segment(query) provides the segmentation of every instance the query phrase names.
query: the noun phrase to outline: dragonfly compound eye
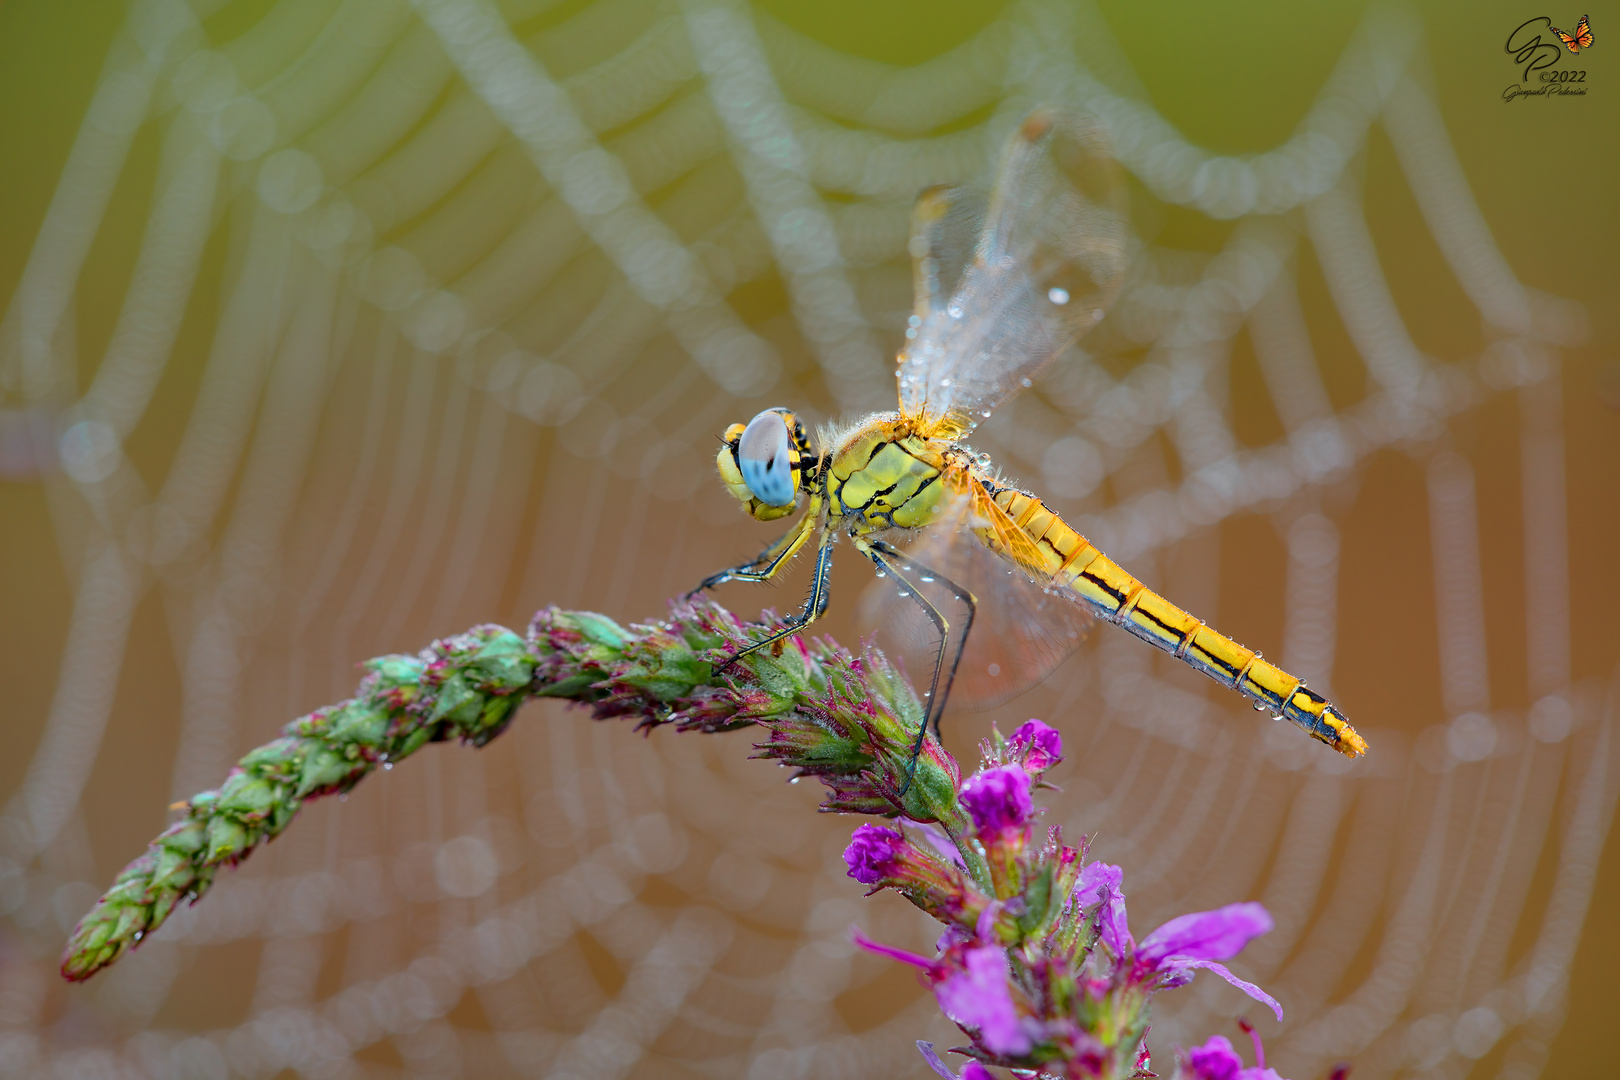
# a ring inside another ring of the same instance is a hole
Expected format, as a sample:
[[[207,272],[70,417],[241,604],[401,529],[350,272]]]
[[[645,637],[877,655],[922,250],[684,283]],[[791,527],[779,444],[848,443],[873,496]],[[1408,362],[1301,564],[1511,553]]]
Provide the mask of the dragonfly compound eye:
[[[768,410],[757,415],[746,427],[738,442],[736,460],[746,485],[757,499],[770,506],[783,507],[792,505],[796,497],[798,476],[796,457],[791,444],[788,422],[780,410]]]

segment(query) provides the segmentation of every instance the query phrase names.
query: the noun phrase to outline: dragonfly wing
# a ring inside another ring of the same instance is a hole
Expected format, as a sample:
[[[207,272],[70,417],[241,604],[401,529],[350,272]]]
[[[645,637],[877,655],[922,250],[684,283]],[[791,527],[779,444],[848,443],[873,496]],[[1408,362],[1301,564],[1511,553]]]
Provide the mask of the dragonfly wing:
[[[1008,144],[973,253],[948,301],[938,303],[949,274],[943,268],[971,214],[971,204],[962,197],[925,192],[914,219],[913,254],[933,267],[917,266],[917,307],[898,369],[901,414],[920,421],[924,432],[968,431],[1004,400],[1032,382],[1060,352],[1099,321],[1124,279],[1127,234],[1123,180],[1099,129],[1077,116],[1037,112],[1025,120]]]
[[[984,192],[961,186],[943,185],[927,189],[918,198],[913,210],[909,248],[914,270],[915,315],[919,324],[935,311],[942,311],[960,286],[963,274],[974,258],[988,209],[988,199]]]
[[[969,591],[976,598],[976,613],[951,694],[951,703],[970,709],[992,708],[1035,686],[1082,644],[1094,619],[1066,592],[1046,589],[1020,569],[991,550],[974,530],[985,526],[965,492],[942,521],[906,543],[899,537],[890,540],[903,548],[910,581],[900,589],[916,589],[939,608],[951,623],[947,656],[953,656],[965,623],[966,605],[956,599],[947,581]],[[938,653],[939,633],[920,605],[909,597],[897,595],[897,582],[884,578],[868,588],[862,602],[862,625],[877,628],[878,646],[902,659],[909,678],[926,682]]]

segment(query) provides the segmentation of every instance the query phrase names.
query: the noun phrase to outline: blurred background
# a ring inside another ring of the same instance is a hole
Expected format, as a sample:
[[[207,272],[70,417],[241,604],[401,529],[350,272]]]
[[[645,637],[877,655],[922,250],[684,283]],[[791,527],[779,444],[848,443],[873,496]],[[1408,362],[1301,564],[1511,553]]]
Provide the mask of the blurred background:
[[[1609,838],[1620,774],[1614,733],[1620,637],[1620,268],[1617,224],[1620,12],[1594,9],[1591,53],[1506,52],[1507,38],[1577,15],[1500,2],[1406,6],[1082,2],[602,0],[5,0],[0,14],[0,682],[5,694],[0,787],[0,1075],[80,1077],[924,1077],[914,1039],[955,1043],[909,971],[851,949],[848,929],[927,949],[934,925],[892,895],[863,901],[838,856],[856,822],[813,813],[820,794],[749,757],[750,735],[648,737],[540,703],[486,750],[437,747],[324,803],[109,972],[71,988],[54,973],[64,934],[188,794],[217,785],[235,758],[300,714],[349,695],[360,660],[557,603],[636,620],[775,535],[743,515],[712,475],[717,433],[777,403],[819,421],[893,406],[891,364],[910,304],[905,242],[910,201],[928,183],[984,180],[1006,131],[1037,100],[1091,109],[1108,128],[1133,186],[1130,283],[1102,327],[973,439],[1153,588],[1333,694],[1373,746],[1353,765],[1107,628],[1042,686],[993,714],[954,713],[945,730],[961,755],[990,729],[1040,715],[1069,740],[1049,816],[1126,868],[1134,924],[1243,899],[1264,900],[1279,924],[1233,965],[1283,1000],[1282,1026],[1213,978],[1159,1000],[1154,1064],[1249,1015],[1284,1076],[1307,1080],[1351,1060],[1358,1078],[1606,1075],[1619,930],[1620,857]],[[842,550],[825,631],[853,644],[871,571]],[[718,598],[745,616],[799,602],[803,567],[778,589],[728,585]],[[1549,54],[1587,93],[1503,100]],[[474,961],[473,939],[503,942],[497,968]]]

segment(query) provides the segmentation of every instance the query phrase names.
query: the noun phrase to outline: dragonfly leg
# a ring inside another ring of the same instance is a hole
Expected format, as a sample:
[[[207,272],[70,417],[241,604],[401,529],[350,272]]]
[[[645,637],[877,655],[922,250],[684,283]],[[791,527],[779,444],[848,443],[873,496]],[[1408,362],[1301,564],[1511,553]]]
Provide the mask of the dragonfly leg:
[[[905,586],[910,595],[923,609],[939,633],[940,639],[928,696],[928,713],[915,738],[907,778],[899,793],[904,794],[909,785],[928,729],[931,725],[937,738],[941,738],[940,723],[976,612],[976,599],[971,592],[933,569],[918,563],[888,543],[856,536],[852,538],[858,550],[871,559],[881,572],[889,574]],[[964,606],[966,612],[954,652],[947,663],[951,637],[949,621],[939,607],[927,598],[910,577],[913,572],[922,578],[934,580]]]
[[[778,628],[759,640],[751,642],[729,658],[716,672],[722,671],[746,655],[771,645],[798,632],[821,616],[825,611],[830,598],[829,583],[832,558],[832,539],[834,535],[829,529],[824,535],[818,549],[815,569],[810,593],[802,609],[797,613],[786,618]]]
[[[771,579],[800,548],[813,530],[816,516],[808,513],[791,529],[768,547],[756,558],[744,564],[718,572],[703,580],[686,598],[694,597],[707,590],[726,582],[736,580],[762,582]]]

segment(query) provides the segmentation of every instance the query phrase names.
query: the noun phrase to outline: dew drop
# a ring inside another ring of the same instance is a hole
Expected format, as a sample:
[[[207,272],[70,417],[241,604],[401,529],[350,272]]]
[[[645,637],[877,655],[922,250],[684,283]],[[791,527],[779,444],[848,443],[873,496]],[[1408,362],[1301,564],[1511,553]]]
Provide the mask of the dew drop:
[[[936,579],[933,576],[925,575],[920,577],[921,582],[930,583]]]
[[[1028,378],[1022,378],[1021,383],[1022,387],[1026,389],[1032,387],[1033,381]]]
[[[1068,303],[1070,299],[1070,295],[1067,290],[1058,287],[1054,287],[1048,290],[1048,299],[1055,305],[1064,305]]]
[[[947,307],[947,312],[952,319],[960,319],[963,315],[963,310],[959,304],[953,303]]]
[[[912,594],[908,591],[903,589],[898,591],[898,595],[903,598],[908,597]]]
[[[877,571],[875,576],[879,578],[885,578],[887,575],[885,571],[881,570]]]
[[[137,942],[141,941],[144,936],[144,931],[136,931],[133,935],[132,941]]]
[[[992,663],[988,667],[988,674],[993,677],[998,676],[1001,672],[1000,664]]]
[[[382,767],[384,771],[390,771],[394,766],[392,762],[384,761]]]
[[[991,415],[991,410],[983,410],[981,413],[981,418],[988,419]]]

